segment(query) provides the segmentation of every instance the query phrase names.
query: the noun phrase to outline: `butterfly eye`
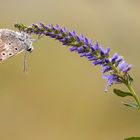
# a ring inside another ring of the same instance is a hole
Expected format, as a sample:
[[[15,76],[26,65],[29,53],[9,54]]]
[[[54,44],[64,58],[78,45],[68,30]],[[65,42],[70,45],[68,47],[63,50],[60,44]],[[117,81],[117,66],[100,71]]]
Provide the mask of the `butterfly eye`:
[[[3,57],[5,54],[6,53],[2,53]]]
[[[29,52],[33,52],[31,51],[34,49],[30,48],[26,50]]]
[[[15,48],[15,50],[18,50],[18,48]]]

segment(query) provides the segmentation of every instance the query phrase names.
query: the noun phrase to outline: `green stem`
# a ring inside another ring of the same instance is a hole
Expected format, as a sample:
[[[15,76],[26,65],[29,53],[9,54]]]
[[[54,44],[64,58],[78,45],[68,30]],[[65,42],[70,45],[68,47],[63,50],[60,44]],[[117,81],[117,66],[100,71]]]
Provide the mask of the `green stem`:
[[[130,84],[126,84],[127,87],[136,101],[138,106],[138,109],[140,109],[140,99],[139,98]]]

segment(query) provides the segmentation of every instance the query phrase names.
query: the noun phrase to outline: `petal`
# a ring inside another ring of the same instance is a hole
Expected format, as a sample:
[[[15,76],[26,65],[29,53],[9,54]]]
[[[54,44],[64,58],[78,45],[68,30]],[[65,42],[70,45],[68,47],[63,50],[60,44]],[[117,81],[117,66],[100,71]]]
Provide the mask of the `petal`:
[[[85,49],[81,46],[82,47],[78,47],[77,50],[78,53],[82,53],[84,50]]]
[[[107,49],[106,47],[105,55],[109,55],[110,51],[110,50],[109,46]]]
[[[94,47],[96,51],[97,50],[99,49],[98,41]]]
[[[114,62],[115,62],[115,61],[119,56],[116,52],[112,57],[111,61]]]
[[[93,63],[96,67],[96,65],[101,65],[102,64],[102,60],[96,60],[98,61],[94,61]]]
[[[124,70],[127,66],[127,63],[124,61],[122,61],[118,66],[123,72],[123,68]]]
[[[80,54],[80,57],[82,57],[86,56],[86,53],[84,52]]]
[[[92,61],[96,59],[97,58],[93,56],[93,57],[87,59],[90,61]]]
[[[102,68],[102,73],[109,72],[107,71],[111,70],[111,67],[110,66],[106,66]]]
[[[102,55],[100,56],[105,55],[105,51],[103,47],[100,47],[101,54]]]
[[[76,48],[78,47],[74,46],[68,49],[71,51],[74,51],[78,49]]]

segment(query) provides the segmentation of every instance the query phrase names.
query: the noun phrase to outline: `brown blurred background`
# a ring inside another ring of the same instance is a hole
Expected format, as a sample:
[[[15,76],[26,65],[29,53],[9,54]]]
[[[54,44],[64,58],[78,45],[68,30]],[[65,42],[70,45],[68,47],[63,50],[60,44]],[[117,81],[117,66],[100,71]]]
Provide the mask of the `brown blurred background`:
[[[69,49],[64,47],[58,42],[46,37],[42,39],[34,44],[35,48],[34,52],[30,55],[28,60],[29,64],[28,74],[23,73],[23,59],[24,53],[10,59],[0,64],[0,139],[3,140],[122,140],[127,137],[134,136],[140,136],[140,112],[121,105],[121,101],[128,101],[128,98],[124,99],[116,96],[112,93],[112,87],[106,95],[104,92],[106,81],[102,79],[101,71],[100,67],[93,67],[90,62],[74,53],[69,52]],[[139,95],[140,88],[139,84],[140,80],[140,72],[139,74],[140,65],[139,61],[140,57],[140,0],[84,0],[4,0],[0,0],[0,28],[7,28],[15,30],[13,26],[14,23],[21,22],[28,25],[42,21],[46,23],[59,24],[62,26],[66,26],[69,30],[75,29],[79,34],[82,33],[89,38],[91,38],[105,47],[110,46],[112,54],[116,52],[124,56],[127,61],[133,65],[133,69],[131,73],[135,80],[134,88]]]

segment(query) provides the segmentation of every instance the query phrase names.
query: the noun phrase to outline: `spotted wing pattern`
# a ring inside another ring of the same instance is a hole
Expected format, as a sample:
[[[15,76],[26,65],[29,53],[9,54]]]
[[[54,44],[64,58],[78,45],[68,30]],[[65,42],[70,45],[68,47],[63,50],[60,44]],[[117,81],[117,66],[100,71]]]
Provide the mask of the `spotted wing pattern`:
[[[6,30],[2,29],[4,30],[0,30],[0,61],[3,61],[11,57],[16,55],[17,54],[18,54],[23,51],[24,51],[23,45],[19,39],[18,40],[18,36],[17,32],[15,32],[8,30],[4,29]]]

